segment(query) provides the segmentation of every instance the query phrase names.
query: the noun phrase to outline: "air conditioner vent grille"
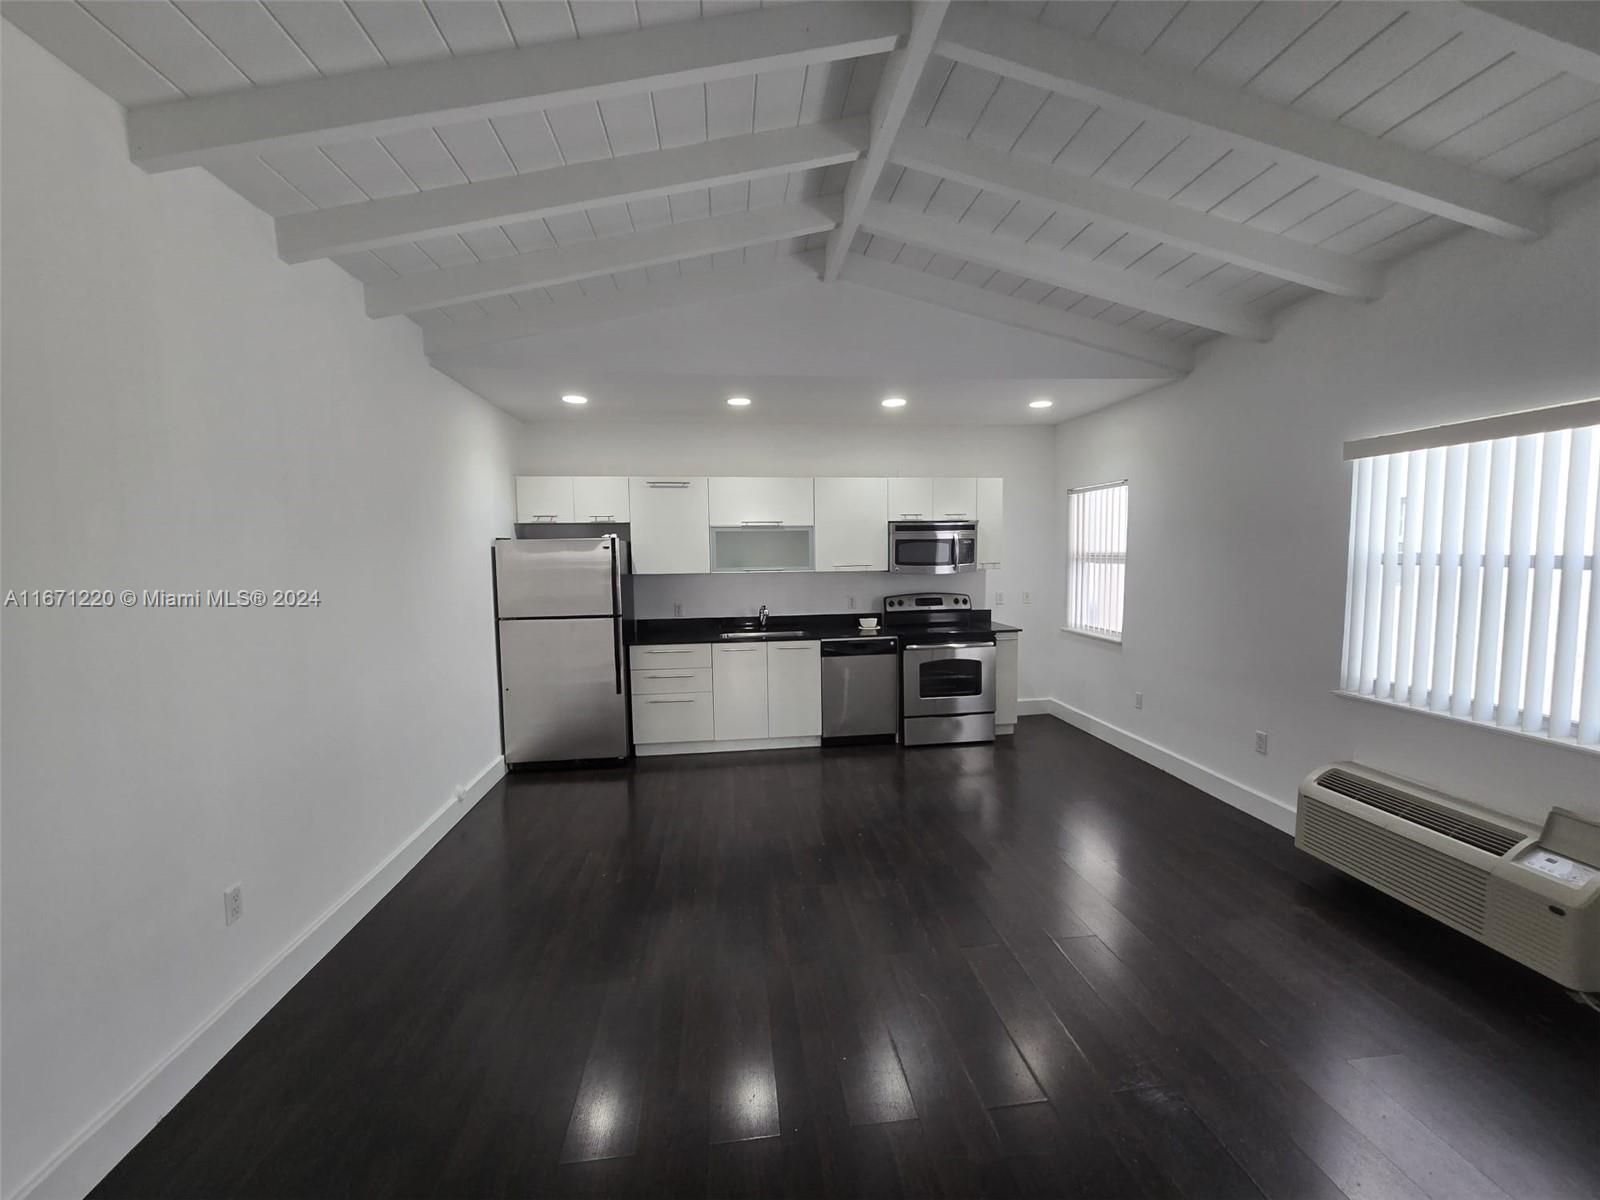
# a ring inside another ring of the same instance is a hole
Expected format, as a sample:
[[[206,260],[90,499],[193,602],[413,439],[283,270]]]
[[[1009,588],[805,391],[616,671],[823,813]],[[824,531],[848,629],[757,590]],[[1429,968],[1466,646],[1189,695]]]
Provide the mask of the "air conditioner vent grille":
[[[1483,933],[1489,873],[1313,797],[1301,796],[1296,840],[1301,848],[1437,918],[1468,933],[1479,935]]]
[[[1501,858],[1523,840],[1522,835],[1462,813],[1433,804],[1423,798],[1336,767],[1324,771],[1315,781],[1322,787]]]

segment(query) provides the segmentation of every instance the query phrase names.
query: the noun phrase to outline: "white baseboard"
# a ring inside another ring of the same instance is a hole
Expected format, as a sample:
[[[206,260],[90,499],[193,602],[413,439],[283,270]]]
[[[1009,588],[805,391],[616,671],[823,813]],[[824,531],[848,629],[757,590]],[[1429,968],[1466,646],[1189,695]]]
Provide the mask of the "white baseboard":
[[[1016,706],[1017,716],[1050,714],[1053,700],[1047,697],[1038,698],[1019,698]]]
[[[748,751],[820,747],[821,737],[812,736],[757,739],[644,744],[635,746],[635,756],[640,757],[738,752]]]
[[[498,757],[465,786],[459,799],[454,797],[298,935],[242,987],[8,1196],[5,1200],[53,1200],[85,1196],[318,961],[333,948],[492,787],[505,773],[504,759]]]
[[[1292,835],[1294,831],[1295,807],[1212,770],[1184,756],[1052,698],[1039,701],[1019,701],[1019,711],[1046,713],[1130,754],[1222,801]],[[1040,705],[1039,709],[1023,708],[1034,704]]]

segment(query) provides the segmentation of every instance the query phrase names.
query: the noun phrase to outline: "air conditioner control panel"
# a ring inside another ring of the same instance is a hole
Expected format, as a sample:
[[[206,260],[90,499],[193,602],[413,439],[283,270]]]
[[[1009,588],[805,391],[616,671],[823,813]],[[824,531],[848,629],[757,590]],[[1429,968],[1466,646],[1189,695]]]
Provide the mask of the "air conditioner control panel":
[[[1600,875],[1600,869],[1579,862],[1537,844],[1528,848],[1516,861],[1522,866],[1548,876],[1574,888],[1581,888]]]

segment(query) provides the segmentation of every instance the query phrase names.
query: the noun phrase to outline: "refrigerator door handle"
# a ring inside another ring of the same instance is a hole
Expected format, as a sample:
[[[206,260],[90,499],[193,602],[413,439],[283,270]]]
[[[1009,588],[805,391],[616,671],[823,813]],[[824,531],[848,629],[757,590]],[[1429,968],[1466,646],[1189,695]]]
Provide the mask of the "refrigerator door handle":
[[[611,582],[614,631],[614,654],[615,690],[617,695],[623,695],[623,624],[618,553],[618,544],[616,538],[608,538],[611,560]]]

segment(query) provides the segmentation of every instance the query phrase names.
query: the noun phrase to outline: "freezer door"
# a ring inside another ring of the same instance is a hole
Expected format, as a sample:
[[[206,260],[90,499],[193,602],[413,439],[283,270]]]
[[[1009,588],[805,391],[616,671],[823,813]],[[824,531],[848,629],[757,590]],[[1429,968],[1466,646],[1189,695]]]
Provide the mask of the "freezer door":
[[[616,612],[615,567],[618,543],[605,537],[555,540],[503,539],[494,542],[497,615],[502,619],[534,617],[593,616]]]
[[[620,684],[614,619],[605,617],[577,619],[503,620],[499,622],[503,730],[507,762],[512,764],[598,758],[625,758],[629,752],[626,689]]]

